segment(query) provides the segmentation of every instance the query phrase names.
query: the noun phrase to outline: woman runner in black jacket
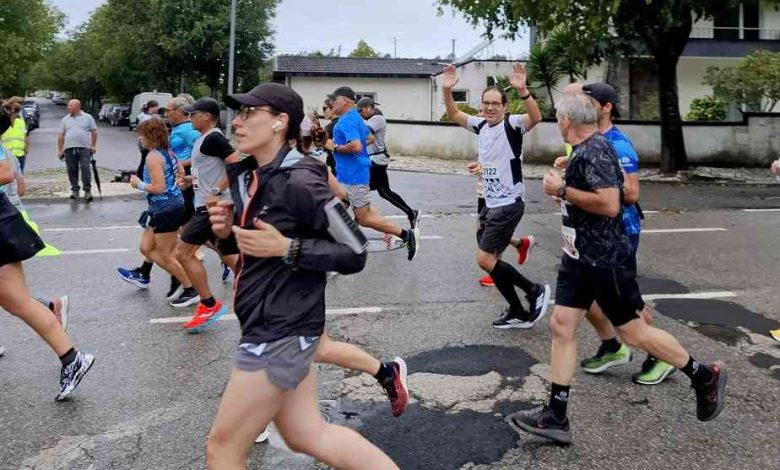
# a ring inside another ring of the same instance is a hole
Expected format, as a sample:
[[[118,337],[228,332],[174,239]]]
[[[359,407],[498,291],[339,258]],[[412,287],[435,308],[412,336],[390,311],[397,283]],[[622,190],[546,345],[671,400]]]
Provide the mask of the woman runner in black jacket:
[[[316,370],[312,363],[324,325],[326,271],[353,273],[364,269],[366,253],[336,241],[329,234],[326,206],[334,199],[328,185],[326,167],[287,144],[292,140],[299,141],[300,123],[304,116],[302,98],[292,90],[280,84],[266,83],[255,87],[250,93],[229,96],[226,103],[240,112],[233,122],[239,151],[253,156],[228,167],[233,205],[224,201],[210,209],[212,228],[221,240],[220,247],[227,252],[239,252],[240,259],[234,287],[234,309],[241,325],[242,335],[232,372],[208,439],[207,462],[210,469],[245,468],[247,456],[256,437],[272,420],[292,451],[308,454],[334,468],[353,469],[397,469],[396,465],[379,449],[352,430],[325,422],[319,412]]]

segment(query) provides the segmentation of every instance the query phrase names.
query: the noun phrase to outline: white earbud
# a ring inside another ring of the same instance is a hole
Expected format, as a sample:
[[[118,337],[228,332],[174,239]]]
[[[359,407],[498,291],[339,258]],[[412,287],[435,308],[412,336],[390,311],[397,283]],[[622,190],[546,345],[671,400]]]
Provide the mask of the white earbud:
[[[272,126],[272,129],[275,130],[279,129],[282,125],[282,123],[281,122],[277,120]]]

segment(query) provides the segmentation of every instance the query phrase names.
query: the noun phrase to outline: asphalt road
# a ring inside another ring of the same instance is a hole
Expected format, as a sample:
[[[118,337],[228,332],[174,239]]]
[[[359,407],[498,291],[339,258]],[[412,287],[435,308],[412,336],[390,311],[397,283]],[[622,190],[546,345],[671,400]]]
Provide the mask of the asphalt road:
[[[402,251],[372,253],[364,272],[331,280],[326,300],[334,312],[327,321],[330,334],[388,360],[397,354],[408,359],[413,402],[401,418],[392,418],[386,399],[370,377],[330,366],[320,366],[322,411],[328,419],[355,428],[391,455],[403,469],[508,468],[778,468],[777,437],[780,433],[780,348],[765,332],[780,327],[777,286],[780,210],[780,194],[773,188],[643,185],[642,198],[647,215],[640,253],[641,283],[657,324],[673,334],[702,361],[722,360],[729,369],[728,401],[724,413],[712,423],[699,423],[695,417],[695,398],[686,378],[678,372],[662,385],[647,388],[631,384],[630,377],[645,355],[637,351],[634,363],[599,376],[576,373],[570,406],[574,443],[568,449],[514,433],[504,420],[508,415],[546,401],[550,337],[546,323],[524,332],[494,330],[489,324],[502,308],[500,294],[475,282],[480,273],[474,262],[474,181],[468,177],[391,172],[391,182],[412,205],[423,209],[423,241],[419,257],[410,264]],[[37,296],[70,295],[73,302],[70,331],[78,346],[97,355],[97,364],[70,401],[55,404],[59,363],[31,331],[10,315],[0,316],[0,343],[9,350],[0,360],[0,443],[0,469],[204,469],[204,442],[228,375],[239,334],[237,322],[229,318],[200,336],[187,335],[176,318],[190,313],[172,308],[163,300],[168,278],[156,267],[150,291],[138,291],[114,277],[115,267],[138,264],[136,219],[144,201],[130,199],[74,204],[64,201],[28,203],[29,214],[41,225],[45,240],[64,251],[61,257],[30,260],[25,266],[31,288]],[[517,232],[534,234],[540,243],[521,270],[532,279],[553,284],[559,256],[560,221],[555,208],[542,197],[538,181],[529,182],[528,210]],[[274,431],[268,444],[255,444],[249,468],[320,469],[311,459],[289,453]],[[131,162],[132,134],[113,129],[101,133],[101,149],[124,146]],[[209,252],[205,260],[215,293],[229,300],[231,283],[221,283],[217,258]],[[579,357],[590,355],[597,347],[596,336],[587,324],[579,331]],[[375,196],[374,201],[386,214],[398,214]]]

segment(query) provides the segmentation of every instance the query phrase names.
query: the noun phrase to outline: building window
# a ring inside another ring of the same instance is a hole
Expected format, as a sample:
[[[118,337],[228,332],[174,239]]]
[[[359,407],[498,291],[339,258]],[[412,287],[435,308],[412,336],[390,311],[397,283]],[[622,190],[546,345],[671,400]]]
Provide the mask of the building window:
[[[468,90],[453,90],[452,92],[453,98],[456,103],[468,103]]]
[[[366,97],[373,99],[371,100],[376,100],[376,97],[377,93],[375,92],[355,92],[356,101],[360,100],[361,98]]]

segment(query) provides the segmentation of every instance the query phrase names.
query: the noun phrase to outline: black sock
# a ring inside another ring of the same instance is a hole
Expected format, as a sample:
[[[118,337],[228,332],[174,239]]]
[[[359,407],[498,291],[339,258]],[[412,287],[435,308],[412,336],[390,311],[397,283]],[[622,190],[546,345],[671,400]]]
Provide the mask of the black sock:
[[[386,363],[382,362],[378,371],[374,376],[379,383],[382,384],[386,383],[388,380],[393,378],[395,373],[394,369]]]
[[[60,360],[63,367],[67,366],[68,365],[76,359],[77,355],[77,351],[72,346],[66,353],[59,357]]]
[[[698,362],[690,355],[687,363],[681,370],[695,385],[702,384],[707,384],[711,382],[713,378],[712,371],[706,366]]]
[[[154,263],[144,260],[139,270],[141,275],[147,280],[150,276],[151,271]]]
[[[608,340],[602,341],[602,348],[609,353],[615,353],[619,351],[622,345],[619,340],[615,337]]]
[[[566,386],[553,383],[551,385],[551,392],[549,406],[558,420],[562,420],[566,417],[568,400],[569,398],[570,386]]]
[[[515,284],[513,281],[513,273],[514,269],[508,264],[500,260],[499,259],[490,274],[496,287],[509,304],[512,309],[519,312],[526,313],[522,305],[515,289]]]
[[[215,306],[216,304],[216,302],[213,296],[206,299],[201,299],[201,303],[203,303],[207,308],[211,308]]]
[[[503,263],[511,270],[513,283],[526,293],[528,296],[533,292],[535,293],[536,284],[531,281],[524,276],[516,269],[511,265],[505,262],[499,261]]]

